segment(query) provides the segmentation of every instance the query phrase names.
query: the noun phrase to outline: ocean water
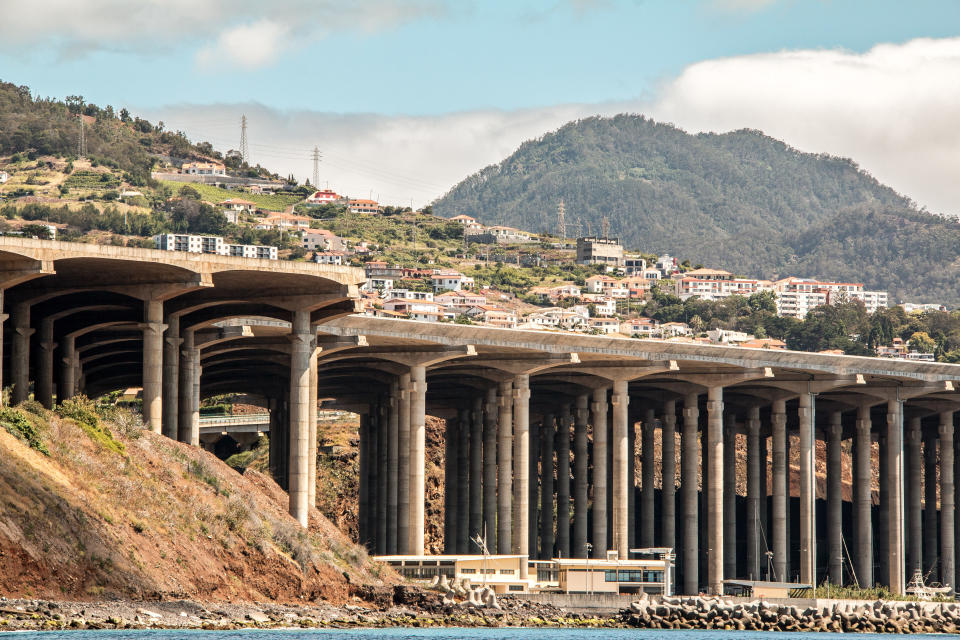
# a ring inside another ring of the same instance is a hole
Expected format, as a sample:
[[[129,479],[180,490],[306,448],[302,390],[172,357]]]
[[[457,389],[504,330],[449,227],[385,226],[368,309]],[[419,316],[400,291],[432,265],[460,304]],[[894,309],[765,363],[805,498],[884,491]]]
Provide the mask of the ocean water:
[[[454,628],[418,629],[390,628],[386,629],[346,630],[262,630],[206,631],[145,630],[34,632],[16,633],[12,637],[18,638],[86,640],[307,640],[581,640],[741,640],[823,640],[831,637],[862,640],[877,640],[901,637],[888,634],[793,633],[785,632],[729,631],[597,629],[593,630],[580,629]],[[914,635],[913,638],[944,638],[942,635]]]

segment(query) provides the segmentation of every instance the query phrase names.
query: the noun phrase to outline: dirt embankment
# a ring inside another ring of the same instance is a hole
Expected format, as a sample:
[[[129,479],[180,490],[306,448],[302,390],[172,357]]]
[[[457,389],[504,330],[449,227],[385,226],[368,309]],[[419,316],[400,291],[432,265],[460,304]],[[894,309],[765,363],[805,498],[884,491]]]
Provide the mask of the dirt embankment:
[[[209,453],[138,429],[127,416],[118,415],[119,423],[98,423],[90,407],[69,419],[32,405],[0,411],[0,453],[0,594],[12,597],[91,600],[116,597],[154,599],[186,598],[229,602],[269,601],[294,604],[322,600],[336,605],[368,591],[360,587],[396,581],[395,573],[370,564],[364,551],[315,509],[311,514],[309,531],[303,531],[287,513],[287,496],[267,475],[251,469],[241,475]],[[22,435],[29,432],[36,436],[32,447]]]

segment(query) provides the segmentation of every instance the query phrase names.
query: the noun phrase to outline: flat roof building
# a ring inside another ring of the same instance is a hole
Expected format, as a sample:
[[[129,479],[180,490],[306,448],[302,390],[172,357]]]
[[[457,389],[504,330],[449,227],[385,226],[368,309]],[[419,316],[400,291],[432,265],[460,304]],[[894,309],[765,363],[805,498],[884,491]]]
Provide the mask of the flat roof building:
[[[619,267],[624,265],[624,259],[623,248],[618,238],[581,237],[577,239],[576,260],[577,264],[602,264]]]

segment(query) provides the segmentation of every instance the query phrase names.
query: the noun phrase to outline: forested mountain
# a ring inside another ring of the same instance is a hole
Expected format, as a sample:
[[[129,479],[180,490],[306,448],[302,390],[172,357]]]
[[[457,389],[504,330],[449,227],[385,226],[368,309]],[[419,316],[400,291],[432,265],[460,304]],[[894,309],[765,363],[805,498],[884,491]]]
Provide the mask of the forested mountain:
[[[581,221],[581,232],[599,233],[604,216],[609,220],[611,235],[618,235],[627,247],[653,253],[667,253],[749,276],[772,278],[790,275],[861,281],[869,288],[887,288],[896,299],[960,302],[960,223],[918,211],[913,203],[871,177],[850,160],[822,154],[805,154],[755,130],[691,135],[675,127],[633,114],[608,118],[597,117],[573,122],[536,140],[525,142],[512,156],[465,179],[434,204],[433,211],[441,215],[469,214],[488,224],[502,223],[536,231],[554,231],[558,203],[564,200],[567,224]]]

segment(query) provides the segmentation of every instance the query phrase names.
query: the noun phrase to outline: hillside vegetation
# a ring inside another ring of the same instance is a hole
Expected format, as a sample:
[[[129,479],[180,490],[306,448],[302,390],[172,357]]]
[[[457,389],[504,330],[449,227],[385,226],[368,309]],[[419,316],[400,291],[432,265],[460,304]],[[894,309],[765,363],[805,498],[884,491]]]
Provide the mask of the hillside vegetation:
[[[658,123],[636,114],[607,118],[596,117],[578,121],[524,144],[508,158],[467,178],[434,204],[434,212],[447,216],[465,212],[487,223],[502,223],[532,230],[554,230],[557,205],[564,200],[567,223],[581,221],[583,232],[599,233],[604,216],[626,246],[653,253],[668,253],[749,276],[771,278],[792,275],[864,282],[868,288],[887,288],[895,297],[954,303],[960,301],[960,224],[917,210],[913,203],[859,169],[853,161],[822,154],[805,154],[755,130],[691,135],[670,125]]]
[[[306,532],[286,513],[287,497],[268,476],[250,469],[241,475],[207,452],[143,430],[131,415],[111,408],[99,408],[82,398],[68,401],[52,413],[33,403],[0,410],[0,593],[17,597],[96,599],[115,597],[140,598],[193,598],[203,600],[300,602],[320,599],[337,604],[351,599],[359,585],[380,583],[380,569],[368,562],[366,554],[317,511],[311,512],[311,526]],[[382,569],[385,578],[394,574]]]

